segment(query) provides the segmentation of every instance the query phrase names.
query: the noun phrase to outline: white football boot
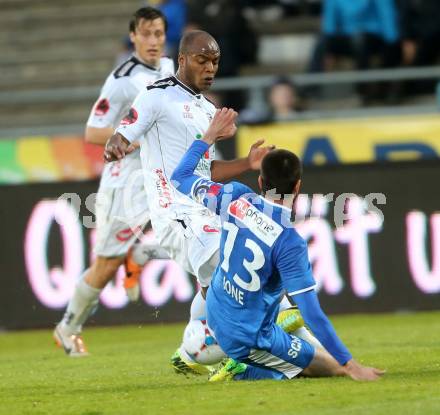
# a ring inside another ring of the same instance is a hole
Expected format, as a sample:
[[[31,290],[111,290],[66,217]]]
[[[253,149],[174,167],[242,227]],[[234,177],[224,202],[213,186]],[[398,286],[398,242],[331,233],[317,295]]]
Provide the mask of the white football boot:
[[[82,339],[81,335],[77,334],[66,334],[60,323],[54,329],[53,335],[55,342],[58,347],[62,347],[67,355],[71,357],[81,357],[88,356],[88,352]]]

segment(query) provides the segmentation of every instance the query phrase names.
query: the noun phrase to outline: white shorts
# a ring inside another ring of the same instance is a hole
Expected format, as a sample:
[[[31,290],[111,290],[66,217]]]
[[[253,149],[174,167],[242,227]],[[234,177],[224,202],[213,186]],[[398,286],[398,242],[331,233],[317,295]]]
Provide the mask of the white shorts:
[[[172,258],[188,272],[196,276],[201,286],[205,287],[209,286],[213,272],[218,262],[221,232],[221,225],[220,218],[206,209],[198,209],[193,211],[189,210],[185,213],[173,218],[167,217],[151,217],[152,226],[159,244],[165,249]]]
[[[150,220],[146,194],[143,185],[138,188],[134,189],[129,198],[124,192],[124,188],[100,188],[96,197],[96,219],[97,223],[96,232],[96,240],[94,250],[96,255],[106,257],[110,257],[125,256],[130,248],[142,233],[143,229]]]

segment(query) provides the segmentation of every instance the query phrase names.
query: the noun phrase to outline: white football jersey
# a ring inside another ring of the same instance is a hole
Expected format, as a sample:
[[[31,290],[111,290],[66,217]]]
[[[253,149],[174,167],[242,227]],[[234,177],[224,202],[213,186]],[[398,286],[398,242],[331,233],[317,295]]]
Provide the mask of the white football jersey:
[[[172,60],[165,57],[160,59],[160,68],[156,69],[142,62],[134,56],[132,56],[109,75],[91,112],[87,124],[89,127],[102,128],[111,127],[116,128],[119,124],[123,117],[127,115],[134,100],[139,92],[159,79],[174,74],[174,64]],[[135,171],[141,169],[141,164],[138,149],[121,160],[110,163],[106,163],[101,178],[100,187],[122,187],[127,181],[130,175]]]
[[[203,137],[216,111],[216,107],[201,94],[197,94],[175,77],[175,76],[160,80],[149,86],[137,96],[130,111],[130,116],[123,119],[116,131],[122,135],[130,142],[141,140],[141,156],[151,216],[165,216],[184,211],[189,207],[196,209],[201,209],[195,202],[179,193],[170,182],[170,177],[192,142]],[[196,173],[207,178],[211,178],[211,163],[215,158],[215,149],[212,145],[197,166]]]

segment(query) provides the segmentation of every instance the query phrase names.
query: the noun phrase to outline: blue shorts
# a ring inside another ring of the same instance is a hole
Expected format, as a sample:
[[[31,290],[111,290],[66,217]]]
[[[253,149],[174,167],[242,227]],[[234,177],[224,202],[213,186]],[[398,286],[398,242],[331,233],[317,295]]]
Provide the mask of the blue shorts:
[[[248,369],[243,373],[235,377],[236,380],[243,379],[291,379],[298,375],[304,369],[310,365],[315,353],[315,348],[303,339],[285,332],[278,326],[274,324],[272,328],[271,333],[264,341],[267,345],[264,349],[260,349],[254,348],[248,349],[245,355],[237,356],[232,356],[239,361],[248,364]],[[229,355],[226,349],[225,352]]]

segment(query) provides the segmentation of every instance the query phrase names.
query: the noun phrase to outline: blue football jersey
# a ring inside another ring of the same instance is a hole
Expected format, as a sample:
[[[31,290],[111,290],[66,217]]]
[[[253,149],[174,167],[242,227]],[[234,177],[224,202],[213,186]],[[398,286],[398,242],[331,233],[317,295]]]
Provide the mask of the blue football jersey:
[[[222,231],[220,247],[220,262],[216,270],[208,292],[208,323],[215,332],[219,331],[223,337],[233,330],[233,341],[252,347],[265,348],[264,342],[278,312],[279,301],[284,291],[292,295],[312,289],[315,285],[308,258],[307,245],[290,223],[291,210],[271,202],[256,194],[249,188],[241,183],[233,182],[228,185],[231,196],[224,192],[225,187],[214,183],[207,189],[208,201],[214,196],[221,202],[222,198],[232,199],[227,206],[223,202],[223,211],[218,211],[222,219]],[[192,194],[197,197],[197,192]]]

